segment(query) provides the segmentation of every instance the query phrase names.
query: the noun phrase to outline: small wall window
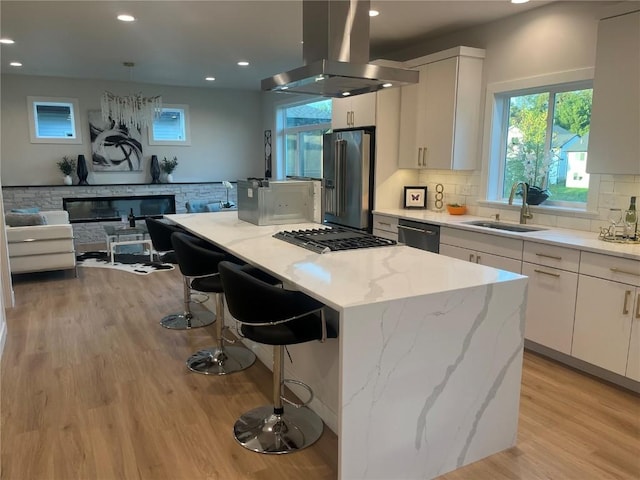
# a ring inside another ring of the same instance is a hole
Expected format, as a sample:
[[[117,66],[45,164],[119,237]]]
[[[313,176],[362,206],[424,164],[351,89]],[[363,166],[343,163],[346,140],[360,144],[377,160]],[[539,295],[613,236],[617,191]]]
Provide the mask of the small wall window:
[[[162,112],[158,118],[155,118],[152,126],[149,130],[149,145],[190,145],[188,110],[188,105],[166,105],[162,107]]]
[[[82,144],[81,131],[78,120],[78,99],[66,98],[40,97],[27,97],[27,101],[31,143],[49,143],[53,144],[57,143]]]

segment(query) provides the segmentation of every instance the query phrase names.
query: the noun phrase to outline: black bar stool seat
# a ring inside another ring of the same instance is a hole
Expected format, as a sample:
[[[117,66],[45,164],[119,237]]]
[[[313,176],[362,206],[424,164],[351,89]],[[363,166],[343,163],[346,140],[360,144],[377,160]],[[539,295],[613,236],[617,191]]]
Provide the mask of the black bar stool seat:
[[[241,331],[245,337],[256,342],[273,346],[273,405],[261,406],[243,414],[234,424],[234,437],[243,447],[256,452],[268,454],[282,454],[294,452],[310,446],[322,435],[323,423],[319,416],[306,406],[314,396],[311,388],[299,381],[284,380],[284,346],[337,337],[337,333],[325,320],[323,304],[299,291],[292,291],[274,286],[253,275],[250,269],[223,260],[218,266],[230,313],[242,324]],[[306,403],[298,405],[283,396],[283,386],[287,381],[307,389],[311,397]]]

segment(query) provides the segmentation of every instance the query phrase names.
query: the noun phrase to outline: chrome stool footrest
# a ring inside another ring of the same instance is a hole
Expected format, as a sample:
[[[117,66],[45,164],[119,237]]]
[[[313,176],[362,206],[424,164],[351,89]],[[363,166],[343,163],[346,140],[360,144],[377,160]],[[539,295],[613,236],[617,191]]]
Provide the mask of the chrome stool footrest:
[[[297,408],[305,407],[310,404],[314,397],[313,391],[310,386],[300,381],[291,379],[284,379],[282,384],[294,384],[304,388],[308,391],[309,397],[307,401],[302,403],[297,403],[290,400],[283,395],[280,396],[280,399],[287,404]]]

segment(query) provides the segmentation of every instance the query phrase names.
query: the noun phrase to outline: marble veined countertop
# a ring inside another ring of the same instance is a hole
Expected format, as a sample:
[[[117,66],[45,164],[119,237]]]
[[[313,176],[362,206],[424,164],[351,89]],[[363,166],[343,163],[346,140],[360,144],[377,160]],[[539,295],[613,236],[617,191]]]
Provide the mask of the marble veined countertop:
[[[316,223],[258,226],[238,219],[237,212],[214,212],[210,213],[167,215],[167,217],[198,236],[205,238],[245,261],[254,264],[280,278],[292,282],[301,290],[337,310],[356,306],[434,294],[492,284],[515,279],[518,275],[428,252],[405,246],[380,247],[341,251],[320,254],[272,237],[278,231],[322,227]]]
[[[627,258],[636,260],[640,260],[640,244],[619,244],[600,240],[597,233],[531,224],[526,225],[543,229],[530,232],[513,232],[472,225],[463,223],[476,220],[495,221],[490,218],[467,215],[451,215],[446,212],[436,212],[425,210],[388,209],[378,209],[373,213],[411,220],[428,222],[434,224],[484,233],[548,244],[573,248],[581,250]],[[499,222],[517,225],[517,223],[505,221]]]

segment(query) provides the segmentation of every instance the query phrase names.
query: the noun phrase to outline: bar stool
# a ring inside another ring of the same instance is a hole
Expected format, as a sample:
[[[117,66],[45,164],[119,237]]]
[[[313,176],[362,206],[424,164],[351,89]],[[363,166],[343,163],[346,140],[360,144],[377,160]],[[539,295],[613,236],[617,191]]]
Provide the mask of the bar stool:
[[[224,324],[224,302],[223,287],[218,272],[218,264],[223,260],[227,260],[234,257],[228,257],[223,251],[217,252],[205,247],[206,242],[184,233],[173,233],[171,238],[181,271],[190,284],[190,288],[202,292],[215,294],[216,314],[204,317],[199,312],[196,317],[188,308],[189,301],[185,300],[185,320],[191,321],[192,327],[195,323],[208,325],[216,321],[217,346],[200,350],[189,357],[186,362],[188,368],[196,373],[223,375],[246,369],[254,363],[256,358],[255,354],[246,348],[239,346],[226,346],[225,342],[235,344],[235,340],[225,339],[223,334]],[[184,293],[187,295],[187,286]]]
[[[167,315],[160,322],[163,327],[171,329],[188,329],[204,327],[212,324],[216,318],[215,314],[204,308],[194,313],[191,308],[192,298],[192,291],[208,293],[221,289],[217,268],[218,263],[227,258],[222,250],[213,250],[211,246],[204,241],[187,233],[181,231],[172,233],[171,238],[172,244],[179,268],[183,276],[183,294],[184,312]]]
[[[300,292],[287,290],[273,286],[252,275],[246,268],[223,260],[218,266],[230,313],[242,324],[241,329],[243,336],[256,342],[274,346],[273,361],[273,405],[262,406],[245,413],[234,424],[234,437],[243,447],[256,452],[270,454],[290,453],[307,447],[317,441],[323,430],[323,423],[319,416],[305,406],[314,398],[311,388],[301,382],[283,379],[284,371],[284,348],[288,345],[337,337],[337,333],[325,320],[323,304]],[[285,383],[294,383],[307,389],[311,396],[305,404],[296,404],[283,396],[283,385]]]
[[[145,220],[147,228],[153,247],[158,253],[158,260],[164,263],[178,264],[171,240],[171,234],[175,232],[184,232],[184,230],[178,227],[161,220],[148,217]],[[161,256],[159,252],[164,252]]]

